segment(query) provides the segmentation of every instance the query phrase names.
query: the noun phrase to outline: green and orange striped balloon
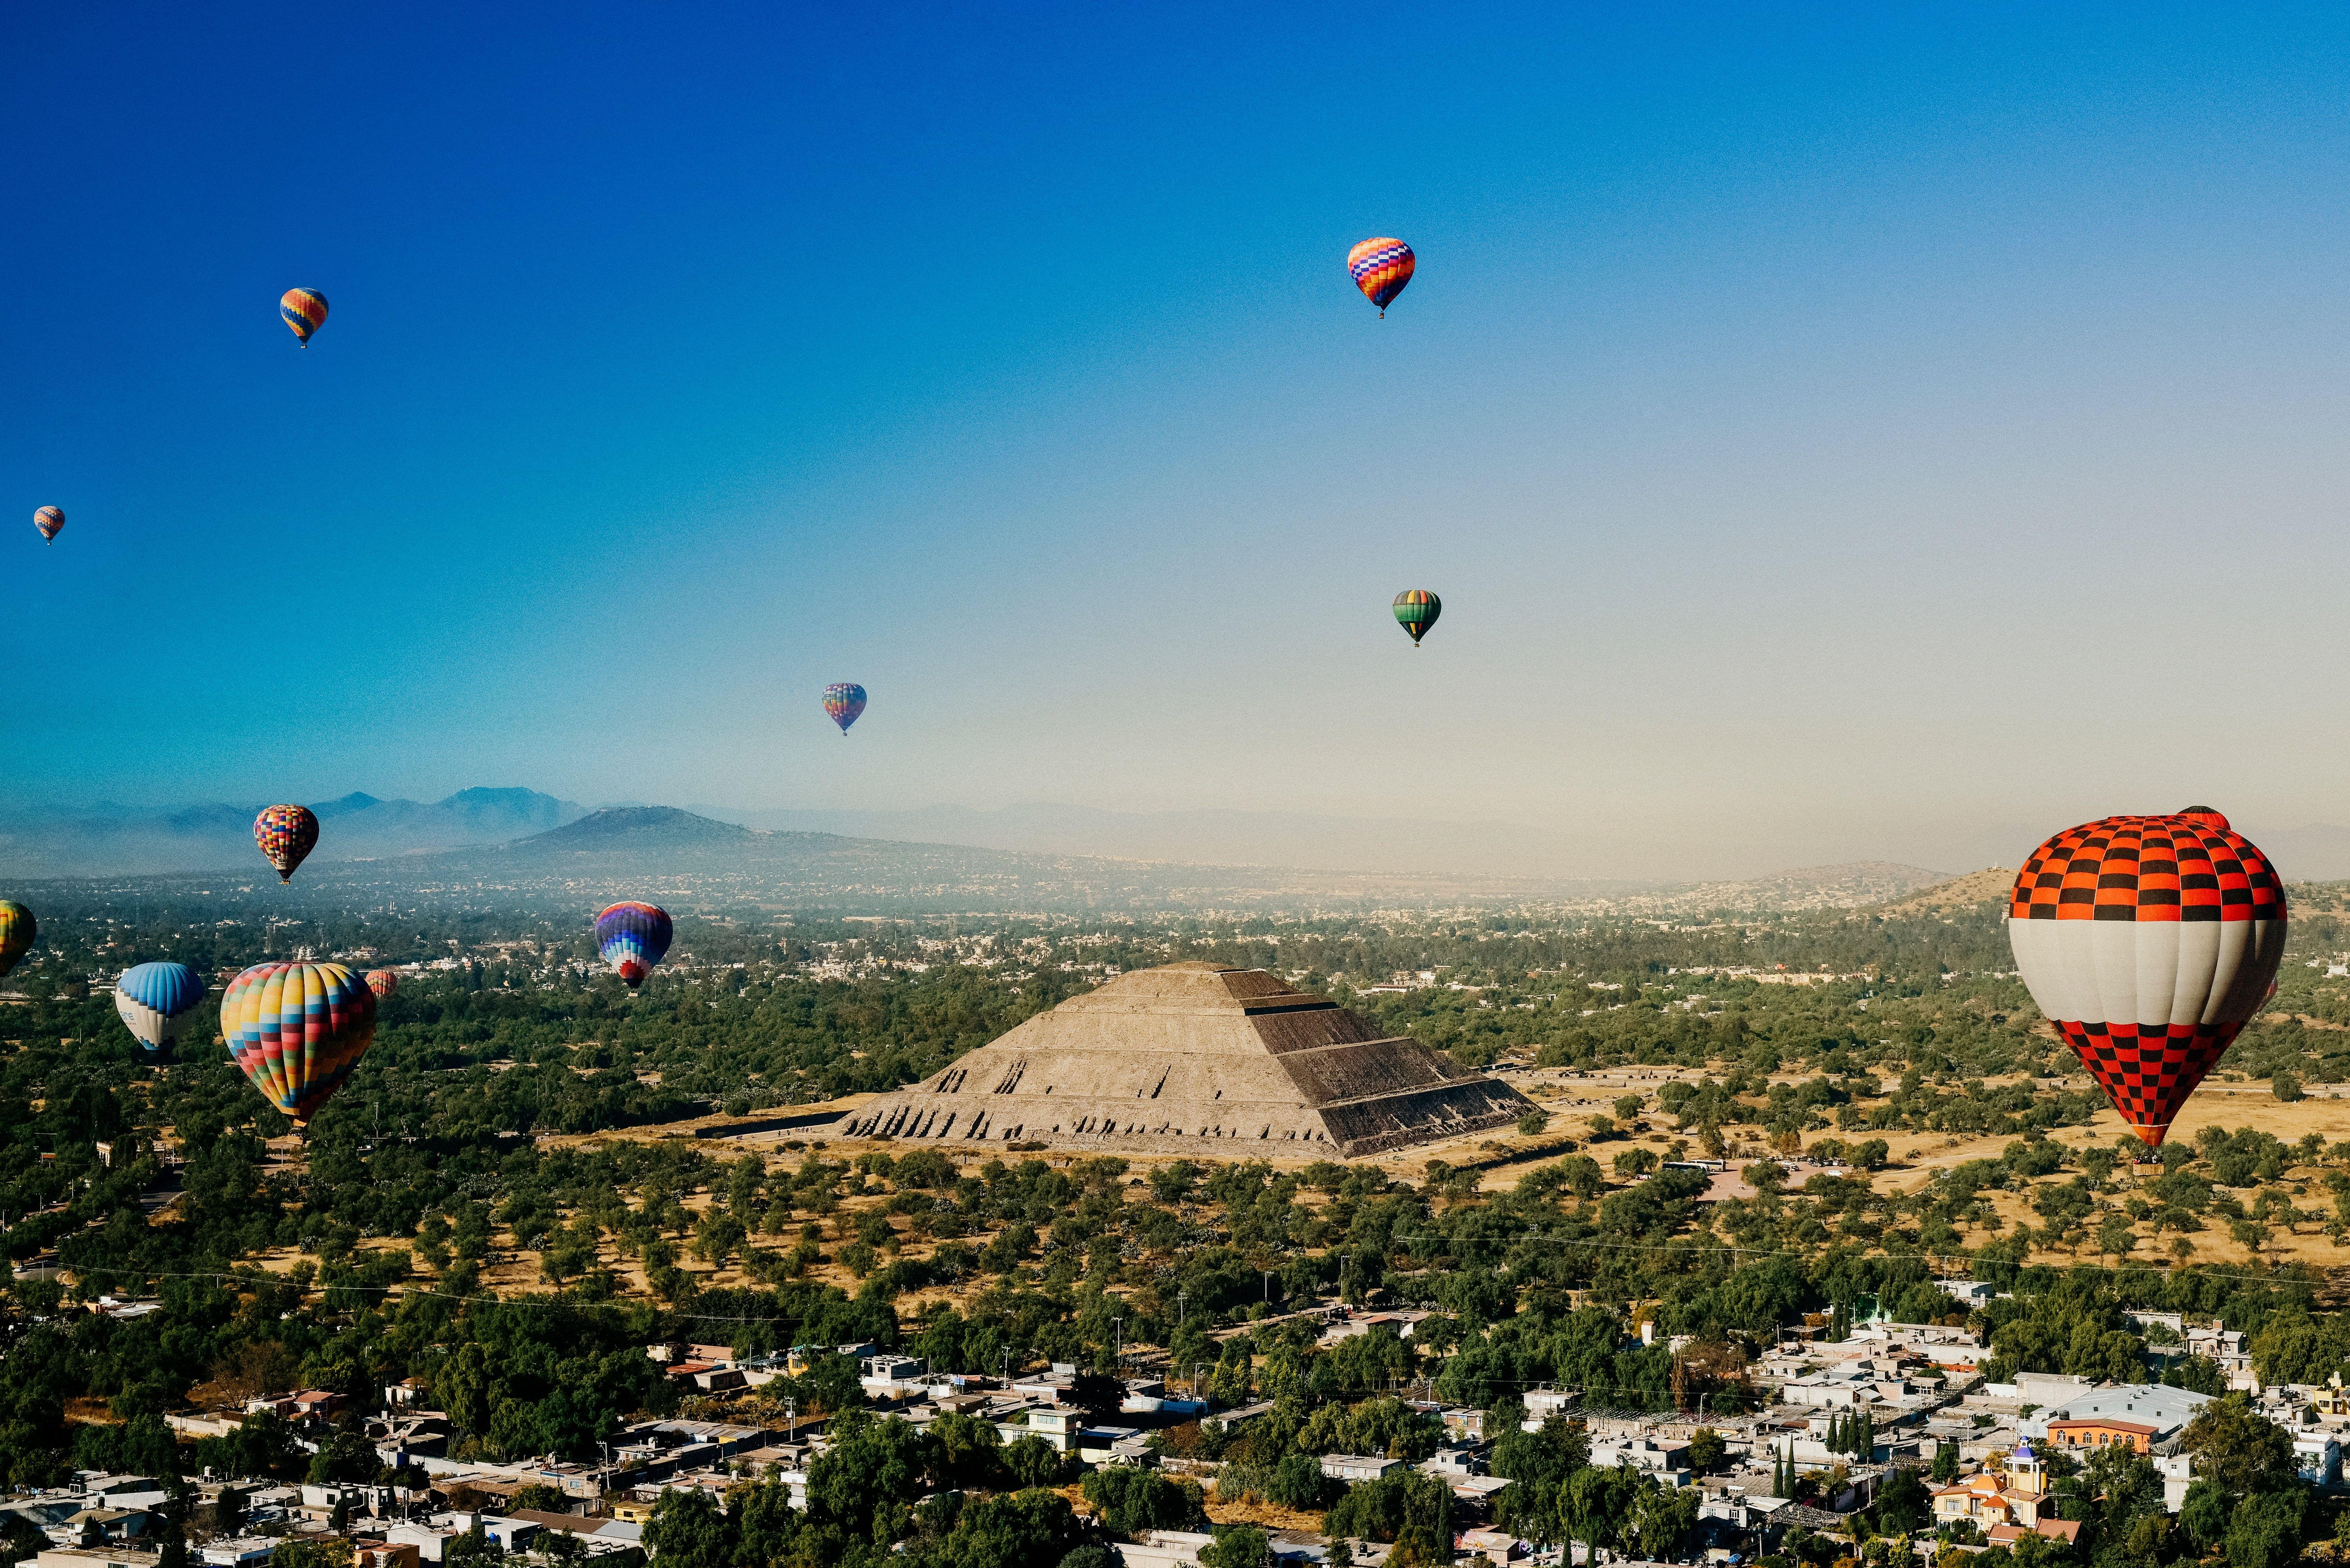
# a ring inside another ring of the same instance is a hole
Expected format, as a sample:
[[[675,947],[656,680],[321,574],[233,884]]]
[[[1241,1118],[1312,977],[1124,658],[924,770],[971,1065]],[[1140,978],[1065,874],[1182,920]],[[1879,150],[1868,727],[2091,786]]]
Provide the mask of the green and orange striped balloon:
[[[1409,589],[1399,594],[1393,602],[1393,612],[1396,619],[1410,635],[1416,649],[1424,635],[1436,622],[1440,613],[1440,601],[1435,593],[1421,589]]]

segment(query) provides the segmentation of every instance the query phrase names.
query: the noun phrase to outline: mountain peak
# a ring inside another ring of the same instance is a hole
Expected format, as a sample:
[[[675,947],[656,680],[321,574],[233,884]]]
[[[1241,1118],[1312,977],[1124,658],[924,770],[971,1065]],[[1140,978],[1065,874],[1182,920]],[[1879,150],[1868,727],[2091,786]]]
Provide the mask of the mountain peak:
[[[525,808],[540,802],[555,802],[556,798],[522,786],[474,786],[457,791],[436,804],[439,807],[462,809],[486,807]]]
[[[355,791],[342,797],[312,806],[313,813],[323,820],[360,811],[383,804],[380,799],[364,792]]]
[[[605,807],[567,825],[533,836],[523,842],[536,847],[591,849],[621,844],[735,842],[764,836],[750,829],[712,820],[678,808],[657,806]]]

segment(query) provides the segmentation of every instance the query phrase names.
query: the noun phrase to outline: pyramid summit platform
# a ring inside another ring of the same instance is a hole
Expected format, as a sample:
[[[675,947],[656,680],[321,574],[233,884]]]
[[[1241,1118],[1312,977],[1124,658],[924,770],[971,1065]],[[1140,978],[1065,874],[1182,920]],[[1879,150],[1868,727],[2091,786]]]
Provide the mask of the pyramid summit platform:
[[[1273,973],[1189,961],[1126,974],[1029,1020],[925,1081],[861,1106],[838,1123],[838,1136],[968,1145],[1040,1143],[1059,1147],[1237,1157],[1314,1151],[1347,1158],[1508,1126],[1534,1106],[1515,1090],[1405,1037],[1377,1037],[1364,1019],[1327,999],[1296,991]]]

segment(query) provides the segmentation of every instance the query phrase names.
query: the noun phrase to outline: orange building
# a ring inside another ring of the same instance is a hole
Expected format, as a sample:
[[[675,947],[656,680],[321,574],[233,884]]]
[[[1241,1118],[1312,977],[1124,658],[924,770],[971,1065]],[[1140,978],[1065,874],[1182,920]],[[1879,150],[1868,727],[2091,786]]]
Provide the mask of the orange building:
[[[2159,1430],[2156,1426],[2101,1417],[2065,1420],[2053,1419],[2048,1423],[2048,1441],[2070,1449],[2099,1448],[2116,1443],[2126,1443],[2139,1454],[2149,1454]]]

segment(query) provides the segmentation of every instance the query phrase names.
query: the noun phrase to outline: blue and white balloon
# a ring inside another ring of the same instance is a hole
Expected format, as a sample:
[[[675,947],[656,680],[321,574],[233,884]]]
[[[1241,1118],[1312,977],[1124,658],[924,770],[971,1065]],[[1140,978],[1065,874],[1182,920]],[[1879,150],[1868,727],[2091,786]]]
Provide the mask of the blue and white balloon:
[[[178,962],[147,962],[126,971],[116,985],[117,1010],[132,1035],[150,1052],[164,1050],[177,1035],[180,1020],[196,1008],[207,992],[203,981],[192,968]]]

